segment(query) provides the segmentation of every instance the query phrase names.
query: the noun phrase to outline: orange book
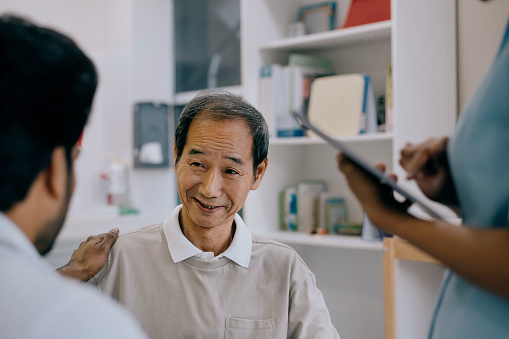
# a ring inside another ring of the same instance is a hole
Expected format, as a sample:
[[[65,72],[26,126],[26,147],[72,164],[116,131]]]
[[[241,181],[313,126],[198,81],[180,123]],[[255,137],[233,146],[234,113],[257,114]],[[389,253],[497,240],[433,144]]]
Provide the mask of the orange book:
[[[344,23],[341,28],[351,27],[380,21],[390,20],[390,0],[352,0],[347,16]]]

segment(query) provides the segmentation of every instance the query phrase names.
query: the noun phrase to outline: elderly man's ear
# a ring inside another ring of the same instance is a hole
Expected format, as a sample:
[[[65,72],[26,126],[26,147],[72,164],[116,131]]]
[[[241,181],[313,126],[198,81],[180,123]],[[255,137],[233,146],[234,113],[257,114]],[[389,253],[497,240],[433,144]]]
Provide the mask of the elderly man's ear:
[[[259,186],[262,180],[267,168],[269,159],[267,158],[261,162],[258,166],[256,170],[255,176],[255,180],[252,186],[251,185],[251,190],[256,190]]]

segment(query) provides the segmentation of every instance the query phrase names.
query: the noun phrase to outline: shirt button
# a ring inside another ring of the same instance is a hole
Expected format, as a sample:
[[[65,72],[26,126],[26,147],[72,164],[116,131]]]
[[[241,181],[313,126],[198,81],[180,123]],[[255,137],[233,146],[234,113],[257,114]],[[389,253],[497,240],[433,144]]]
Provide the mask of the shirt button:
[[[206,260],[206,256],[204,255],[202,255],[201,258],[201,260]]]

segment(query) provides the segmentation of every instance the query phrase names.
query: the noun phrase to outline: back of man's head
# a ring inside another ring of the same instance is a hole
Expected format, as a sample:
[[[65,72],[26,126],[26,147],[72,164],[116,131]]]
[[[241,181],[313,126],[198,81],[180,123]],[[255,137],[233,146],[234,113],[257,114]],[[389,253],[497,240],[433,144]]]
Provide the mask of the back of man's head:
[[[72,164],[70,153],[82,132],[88,118],[97,83],[97,74],[93,64],[71,39],[51,29],[38,26],[26,20],[12,16],[0,16],[0,211],[6,211],[25,198],[30,187],[39,173],[49,165],[52,152],[56,147],[64,146],[70,170]]]

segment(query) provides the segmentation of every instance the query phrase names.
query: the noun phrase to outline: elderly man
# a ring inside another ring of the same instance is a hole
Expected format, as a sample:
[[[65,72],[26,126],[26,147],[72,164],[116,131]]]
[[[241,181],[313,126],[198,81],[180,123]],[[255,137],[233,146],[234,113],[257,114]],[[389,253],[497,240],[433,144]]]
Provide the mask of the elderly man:
[[[57,275],[40,257],[50,250],[63,224],[75,182],[73,164],[79,152],[77,142],[88,118],[97,82],[95,67],[87,56],[67,37],[53,30],[38,26],[20,18],[11,16],[0,16],[0,255],[0,338],[138,338],[145,337],[134,318],[114,303],[93,290]],[[95,259],[106,258],[110,247],[117,237],[118,230],[95,237],[82,248],[84,254],[93,253]],[[68,273],[93,271],[97,268],[71,264],[62,271]]]
[[[251,190],[257,189],[267,168],[268,136],[266,122],[260,113],[241,98],[223,91],[206,91],[194,98],[182,112],[175,136],[175,168],[178,190],[182,205],[177,207],[164,223],[148,226],[121,236],[113,247],[106,265],[94,280],[101,290],[118,300],[132,311],[151,338],[338,338],[323,298],[315,283],[315,277],[295,251],[288,246],[269,239],[251,235],[238,213]]]

